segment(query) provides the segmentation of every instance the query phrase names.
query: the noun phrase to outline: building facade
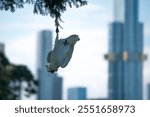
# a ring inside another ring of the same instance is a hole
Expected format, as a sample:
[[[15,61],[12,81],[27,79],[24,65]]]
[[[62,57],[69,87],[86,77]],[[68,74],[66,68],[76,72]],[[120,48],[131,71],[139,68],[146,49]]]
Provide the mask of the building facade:
[[[57,74],[53,74],[53,76],[48,78],[51,80],[49,81],[50,87],[50,89],[48,90],[49,91],[44,93],[49,93],[49,97],[48,100],[62,100],[62,92],[63,82],[63,78],[59,77]],[[41,98],[42,100],[45,98]]]
[[[115,11],[115,18],[114,22],[110,24],[110,28],[109,35],[110,33],[109,42],[109,52],[105,57],[109,62],[109,84],[108,82],[109,89],[108,87],[109,95],[109,99],[120,100],[138,100],[143,99],[143,62],[146,58],[146,55],[143,54],[143,23],[139,22],[138,9],[138,0],[115,0]]]
[[[47,100],[62,99],[62,78],[58,77],[56,74],[52,74],[48,72],[47,71],[46,67],[47,61],[47,55],[50,50],[52,50],[52,32],[50,31],[44,30],[39,33],[38,43],[37,52],[37,71],[39,82],[38,95],[38,99],[43,100]]]
[[[69,88],[68,91],[68,100],[86,100],[87,99],[86,94],[87,96],[87,91],[85,87],[76,87],[72,88]]]
[[[147,87],[147,93],[148,91],[147,96],[148,96],[147,99],[150,100],[150,84],[148,84]]]

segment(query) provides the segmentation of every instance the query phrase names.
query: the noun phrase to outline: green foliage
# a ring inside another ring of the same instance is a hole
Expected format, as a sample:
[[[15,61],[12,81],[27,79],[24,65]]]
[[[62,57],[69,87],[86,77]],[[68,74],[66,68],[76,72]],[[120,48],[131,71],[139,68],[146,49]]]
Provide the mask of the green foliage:
[[[33,12],[37,14],[45,15],[49,15],[53,18],[55,19],[56,31],[57,35],[59,32],[59,27],[61,27],[59,22],[61,21],[61,14],[65,12],[67,8],[68,5],[71,9],[72,6],[78,7],[77,8],[81,6],[87,5],[87,1],[85,0],[34,0],[36,1],[32,0],[0,0],[0,10],[7,10],[5,11],[10,10],[12,12],[14,12],[16,8],[23,8],[24,4],[28,3],[29,4],[33,4],[34,6]]]
[[[0,0],[0,10],[7,10],[5,11],[10,10],[12,12],[16,11],[15,10],[15,8],[23,8],[24,2],[23,0]]]
[[[43,15],[49,15],[53,18],[55,18],[56,32],[57,33],[59,32],[59,28],[60,26],[59,21],[61,21],[61,14],[65,12],[63,11],[66,11],[67,5],[70,7],[74,6],[78,8],[79,7],[87,4],[87,1],[85,0],[36,0],[35,4],[34,5],[34,13],[39,13]]]
[[[3,53],[0,53],[0,99],[20,99],[21,93],[21,91],[25,90],[28,96],[29,96],[36,93],[37,84],[36,81],[31,73],[27,67],[23,65],[15,65],[10,63]],[[22,82],[23,83],[28,85],[25,87],[22,86]]]

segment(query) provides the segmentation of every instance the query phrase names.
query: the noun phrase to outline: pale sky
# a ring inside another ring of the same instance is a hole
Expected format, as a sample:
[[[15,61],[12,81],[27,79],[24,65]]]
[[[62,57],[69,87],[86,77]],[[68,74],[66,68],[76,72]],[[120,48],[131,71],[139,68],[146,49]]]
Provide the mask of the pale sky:
[[[67,37],[72,34],[78,34],[81,40],[76,44],[72,59],[67,67],[62,69],[60,67],[58,74],[63,77],[64,81],[64,99],[66,99],[66,92],[68,87],[77,86],[83,86],[87,87],[88,93],[88,98],[92,98],[107,97],[108,69],[108,62],[104,60],[104,56],[108,51],[108,37],[109,25],[113,20],[113,0],[88,0],[88,5],[78,9],[74,8],[70,9],[62,15],[62,19],[65,23],[61,23],[62,28],[60,31],[60,37],[63,38]],[[47,16],[34,15],[32,5],[26,7],[23,9],[19,9],[13,14],[9,12],[3,11],[0,12],[0,36],[1,34],[0,42],[5,43],[6,49],[5,53],[12,63],[20,64],[24,64],[28,66],[36,78],[36,60],[37,36],[38,32],[44,29],[48,30],[52,30],[55,38],[55,28],[54,21],[51,17]],[[144,22],[145,27],[144,28],[144,32],[145,52],[150,55],[150,16],[148,11],[150,11],[150,6],[149,8],[150,0],[140,0],[140,21]],[[144,65],[144,84],[150,81],[150,59]],[[143,91],[146,92],[146,90]]]

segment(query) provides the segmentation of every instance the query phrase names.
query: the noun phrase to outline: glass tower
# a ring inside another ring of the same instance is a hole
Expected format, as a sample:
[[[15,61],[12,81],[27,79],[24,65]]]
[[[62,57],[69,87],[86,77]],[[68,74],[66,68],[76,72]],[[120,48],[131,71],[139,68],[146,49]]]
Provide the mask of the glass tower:
[[[150,84],[147,84],[147,99],[150,100]]]
[[[68,91],[68,100],[86,100],[87,99],[86,96],[87,91],[85,87],[75,87],[73,88],[69,88]]]
[[[146,55],[143,54],[143,24],[139,22],[138,15],[138,0],[116,0],[114,1],[115,5],[114,4],[115,8],[114,12],[115,15],[114,22],[110,24],[110,28],[109,47],[109,52],[105,57],[109,62],[109,87],[108,89],[109,93],[109,97],[110,99],[123,100],[134,100],[139,99],[137,100],[143,99],[143,62],[146,58]]]
[[[148,98],[146,99],[150,100],[150,83],[149,85],[148,83],[147,88],[148,93],[146,94],[148,94]]]

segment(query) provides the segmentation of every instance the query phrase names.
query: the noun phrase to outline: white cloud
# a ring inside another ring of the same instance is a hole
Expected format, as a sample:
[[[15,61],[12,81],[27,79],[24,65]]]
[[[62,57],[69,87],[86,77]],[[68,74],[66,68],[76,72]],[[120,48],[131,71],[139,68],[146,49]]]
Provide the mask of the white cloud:
[[[13,29],[17,30],[15,29],[20,30],[18,29],[25,30],[32,30],[41,29],[47,27],[47,24],[43,24],[45,23],[41,24],[41,22],[37,23],[39,22],[28,22],[24,24],[24,22],[20,22],[22,23],[2,23],[0,24],[1,26],[1,30],[8,30],[6,29],[13,30]]]
[[[5,30],[7,31],[8,29],[13,31],[14,30],[18,30],[18,34],[19,32],[19,30],[25,31],[28,30],[33,30],[35,32],[39,30],[39,29],[41,30],[46,28],[50,28],[52,29],[56,28],[53,26],[55,26],[54,21],[51,20],[47,18],[47,19],[43,17],[44,18],[40,18],[37,20],[38,17],[35,17],[33,14],[32,17],[31,17],[33,21],[27,20],[28,21],[24,21],[24,20],[21,16],[20,20],[22,21],[18,22],[17,21],[15,22],[0,22],[1,28],[0,30],[4,31]],[[12,20],[17,20],[17,18],[15,18]],[[26,17],[27,19],[27,16]]]
[[[107,11],[107,7],[103,6],[99,4],[90,3],[89,1],[88,5],[86,5],[80,8],[80,11],[85,12],[100,12]],[[73,10],[74,10],[74,9],[73,8]]]

